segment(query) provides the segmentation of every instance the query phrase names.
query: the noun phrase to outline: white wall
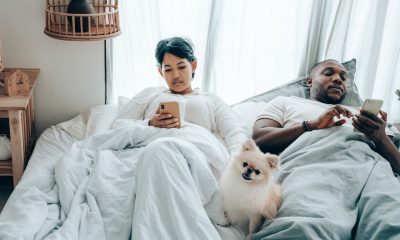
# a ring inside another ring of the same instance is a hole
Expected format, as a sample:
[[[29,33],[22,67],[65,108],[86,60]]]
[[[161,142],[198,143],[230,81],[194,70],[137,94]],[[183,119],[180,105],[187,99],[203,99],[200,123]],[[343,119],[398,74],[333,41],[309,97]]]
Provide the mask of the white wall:
[[[105,99],[104,41],[82,42],[62,41],[51,38],[43,33],[45,22],[45,0],[0,0],[0,36],[3,48],[3,58],[7,67],[41,68],[34,93],[35,101],[35,131],[37,136],[47,127],[69,119],[81,112],[88,106],[103,104]]]

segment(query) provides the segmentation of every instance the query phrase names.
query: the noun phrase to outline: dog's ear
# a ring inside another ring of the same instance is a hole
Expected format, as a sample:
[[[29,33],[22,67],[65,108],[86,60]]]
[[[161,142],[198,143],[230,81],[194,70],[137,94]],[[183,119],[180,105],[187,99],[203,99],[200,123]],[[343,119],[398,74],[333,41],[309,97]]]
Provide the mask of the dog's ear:
[[[255,140],[253,140],[250,138],[248,139],[243,143],[242,147],[242,151],[249,151],[257,147],[254,141]]]
[[[275,170],[279,168],[280,164],[279,160],[279,156],[278,156],[274,154],[272,154],[266,153],[265,155],[269,165],[271,168],[271,169]]]

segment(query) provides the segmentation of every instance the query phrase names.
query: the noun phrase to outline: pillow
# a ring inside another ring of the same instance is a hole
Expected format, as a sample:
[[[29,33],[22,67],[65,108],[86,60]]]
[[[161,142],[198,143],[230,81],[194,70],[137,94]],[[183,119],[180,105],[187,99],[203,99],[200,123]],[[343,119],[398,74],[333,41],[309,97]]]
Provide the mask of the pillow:
[[[279,86],[273,89],[247,99],[241,102],[267,102],[278,96],[296,96],[306,98],[310,97],[310,92],[309,88],[306,83],[308,77],[308,73],[290,82]],[[357,107],[361,106],[363,101],[360,96],[357,88],[354,82],[354,77],[356,70],[356,59],[352,59],[349,61],[342,63],[348,72],[347,87],[347,94],[342,103],[344,105]]]
[[[258,116],[262,113],[265,108],[266,104],[265,102],[242,102],[244,103],[237,104],[232,106],[233,113],[237,116],[238,119],[240,119],[240,126],[244,132],[245,132],[248,137],[251,137],[252,133],[252,129],[255,121]]]
[[[88,107],[84,111],[73,118],[67,121],[58,124],[61,128],[75,138],[81,140],[94,134],[95,133],[100,133],[108,131],[111,124],[114,120],[118,112],[118,108],[116,104],[108,104],[106,105],[99,105]]]

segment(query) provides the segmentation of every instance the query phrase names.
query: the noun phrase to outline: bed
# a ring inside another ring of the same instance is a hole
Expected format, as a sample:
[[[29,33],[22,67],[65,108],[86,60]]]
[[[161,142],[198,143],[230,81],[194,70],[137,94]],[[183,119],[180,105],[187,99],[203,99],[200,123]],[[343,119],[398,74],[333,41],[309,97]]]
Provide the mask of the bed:
[[[152,205],[151,192],[164,191],[164,184],[147,188],[148,196],[137,198],[133,192],[142,185],[135,176],[140,174],[141,165],[134,159],[143,155],[142,146],[153,146],[146,154],[156,154],[157,138],[176,135],[188,142],[177,142],[171,147],[186,147],[180,157],[191,166],[194,182],[204,208],[194,210],[205,211],[213,223],[223,216],[218,199],[218,185],[214,176],[224,168],[227,160],[227,153],[216,139],[194,126],[189,127],[185,133],[156,131],[150,132],[138,125],[126,126],[109,131],[109,127],[118,113],[119,105],[100,105],[88,109],[74,118],[45,130],[39,138],[24,175],[7,202],[0,216],[0,239],[167,239],[163,236],[150,237],[152,228],[163,228],[167,234],[170,226],[180,226],[180,233],[171,233],[172,239],[244,239],[244,233],[233,227],[223,227],[213,224],[206,235],[198,235],[193,225],[201,227],[205,224],[197,219],[187,223],[185,216],[174,215],[169,219],[159,219],[156,211],[165,211],[156,204]],[[349,131],[325,131],[311,132],[303,135],[281,154],[281,168],[276,174],[276,179],[283,187],[283,202],[276,219],[265,222],[261,230],[254,235],[252,239],[400,239],[400,185],[386,161],[371,151],[367,141]],[[276,96],[296,96],[307,97],[308,93],[305,84],[305,75],[289,83],[231,106],[241,120],[241,127],[250,137],[252,124],[267,102]],[[356,63],[354,59],[344,63],[349,72],[350,80],[345,105],[360,106],[361,100],[353,80]],[[167,195],[162,204],[173,208],[178,206],[181,198]],[[151,203],[152,209],[137,211],[142,214],[133,218],[134,206],[144,202]],[[395,135],[394,142],[399,146],[399,133],[394,129]],[[132,237],[132,228],[141,234]],[[194,209],[184,209],[188,216]],[[321,144],[329,150],[321,151]],[[200,151],[191,149],[194,144]],[[170,154],[167,147],[166,155]]]

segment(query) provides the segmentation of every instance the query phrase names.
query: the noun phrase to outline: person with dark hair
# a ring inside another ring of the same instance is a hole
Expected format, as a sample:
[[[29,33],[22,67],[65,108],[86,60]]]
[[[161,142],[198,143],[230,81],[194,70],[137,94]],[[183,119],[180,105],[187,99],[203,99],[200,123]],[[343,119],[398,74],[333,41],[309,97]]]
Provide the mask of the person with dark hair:
[[[367,112],[361,112],[357,109],[352,107],[340,105],[347,93],[347,72],[344,66],[339,62],[333,59],[329,59],[318,63],[313,66],[310,71],[307,83],[310,88],[310,99],[306,99],[295,97],[279,97],[269,102],[263,114],[259,116],[254,126],[253,133],[253,138],[263,151],[268,152],[278,153],[282,151],[304,133],[309,131],[340,126],[344,124],[355,127],[358,130],[366,135],[377,146],[376,150],[384,157],[390,161],[394,171],[400,172],[400,156],[399,152],[391,141],[389,137],[394,135],[386,128],[387,113],[380,111],[381,118],[373,115]]]
[[[162,114],[158,112],[159,102],[175,101],[179,103],[181,113],[181,117],[184,122],[200,125],[212,133],[221,136],[230,152],[237,150],[240,145],[245,139],[245,133],[240,129],[237,118],[232,112],[227,104],[215,94],[207,92],[203,92],[198,88],[192,89],[192,83],[196,69],[197,63],[192,42],[188,38],[176,37],[160,40],[156,47],[155,56],[159,73],[164,79],[168,88],[162,87],[152,87],[144,89],[131,99],[120,112],[114,125],[115,126],[120,123],[125,119],[131,121],[140,121],[144,124],[151,126],[162,128],[176,128],[178,125],[178,119],[173,117],[169,114]]]
[[[155,56],[157,61],[158,67],[162,68],[162,64],[164,59],[164,55],[167,53],[171,54],[180,58],[184,58],[188,60],[190,62],[196,62],[196,57],[194,56],[194,52],[193,45],[190,39],[186,39],[179,37],[172,37],[174,38],[170,38],[162,40],[157,44]],[[192,78],[194,78],[194,71],[192,74]]]
[[[311,68],[307,84],[310,88],[310,99],[295,97],[278,97],[268,102],[263,112],[257,119],[253,127],[253,138],[263,152],[279,153],[281,169],[276,176],[283,190],[283,203],[276,220],[269,224],[259,236],[268,236],[261,239],[287,239],[295,235],[299,239],[398,239],[400,235],[400,222],[396,220],[399,214],[390,210],[400,208],[400,185],[395,173],[400,173],[400,153],[392,142],[389,136],[394,134],[386,127],[387,114],[380,110],[380,117],[353,107],[340,105],[347,93],[347,72],[344,66],[336,60],[328,59],[317,64]],[[284,229],[283,233],[278,229]]]
[[[217,229],[222,228],[214,225],[210,219],[218,219],[223,216],[222,205],[217,204],[221,200],[217,180],[233,152],[238,151],[247,138],[246,134],[240,127],[238,120],[227,104],[216,95],[211,93],[203,92],[198,88],[192,89],[192,82],[195,75],[197,64],[193,46],[189,39],[178,37],[173,37],[159,41],[156,48],[155,56],[159,73],[164,79],[168,88],[162,87],[151,87],[143,90],[122,106],[116,119],[113,124],[113,128],[139,124],[145,132],[140,135],[162,135],[162,137],[153,140],[148,144],[141,151],[136,170],[135,206],[132,229],[132,238],[143,239],[220,239]],[[167,113],[163,113],[159,111],[160,102],[178,102],[180,111],[180,119],[184,121],[179,125],[179,119]]]

